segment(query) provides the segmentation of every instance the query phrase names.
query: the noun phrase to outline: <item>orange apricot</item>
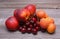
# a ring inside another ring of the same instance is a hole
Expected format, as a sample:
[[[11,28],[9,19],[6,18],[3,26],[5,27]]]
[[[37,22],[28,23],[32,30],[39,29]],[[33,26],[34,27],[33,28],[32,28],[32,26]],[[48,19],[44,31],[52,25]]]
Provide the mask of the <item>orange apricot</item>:
[[[36,16],[40,18],[44,18],[48,17],[48,16],[44,10],[40,10],[36,12]]]
[[[49,24],[47,29],[48,33],[54,33],[56,28],[56,25],[52,23],[50,24]]]
[[[53,18],[49,17],[46,18],[46,19],[50,25],[50,23],[51,23],[55,23],[54,22]]]
[[[40,27],[44,29],[47,29],[48,25],[48,21],[44,18],[43,17],[40,21]]]

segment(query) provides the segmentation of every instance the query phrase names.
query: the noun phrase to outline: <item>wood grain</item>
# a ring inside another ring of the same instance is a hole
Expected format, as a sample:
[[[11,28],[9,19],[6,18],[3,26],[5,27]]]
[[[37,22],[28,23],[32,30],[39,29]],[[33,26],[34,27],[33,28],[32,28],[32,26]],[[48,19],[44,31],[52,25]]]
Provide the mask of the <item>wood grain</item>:
[[[0,6],[1,4],[0,8],[23,8],[25,5],[30,4],[35,4],[38,9],[41,8],[51,8],[56,9],[60,9],[60,0],[0,0]]]
[[[11,32],[7,31],[5,24],[6,19],[11,16],[13,15],[13,10],[15,9],[0,9],[0,39],[60,39],[60,9],[44,9],[48,15],[52,17],[53,18],[54,18],[56,26],[56,32],[54,34],[42,33],[40,30],[37,35],[29,34],[25,33],[27,34],[20,34],[22,33],[18,31],[14,32]],[[38,8],[37,10],[39,10]]]

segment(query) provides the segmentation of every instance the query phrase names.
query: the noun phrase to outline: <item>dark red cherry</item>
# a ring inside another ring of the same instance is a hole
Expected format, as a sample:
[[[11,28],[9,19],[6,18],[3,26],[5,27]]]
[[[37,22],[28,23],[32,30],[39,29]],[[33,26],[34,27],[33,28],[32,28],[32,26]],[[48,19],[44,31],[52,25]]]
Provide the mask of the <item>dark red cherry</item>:
[[[31,24],[28,26],[31,28],[34,26]]]
[[[35,34],[37,34],[37,29],[33,28],[35,29],[32,29],[32,33]]]
[[[37,25],[35,22],[33,26],[36,27]]]
[[[30,22],[33,26],[34,22],[33,19],[32,21],[31,19]]]
[[[30,22],[26,22],[26,24],[24,25],[29,26],[30,24]]]
[[[23,33],[27,32],[26,31],[26,28],[22,28],[21,31]]]
[[[37,20],[36,18],[32,18],[32,19],[35,23]]]
[[[28,27],[24,25],[23,28],[27,28]]]
[[[27,32],[30,33],[31,33],[32,28],[27,28]]]
[[[33,17],[37,19],[36,13],[35,15],[34,13]]]
[[[22,27],[20,25],[19,30],[20,32],[22,28]]]
[[[35,28],[38,32],[39,28],[39,27],[35,27]]]
[[[44,32],[42,33],[46,32],[46,29],[41,28],[41,32]]]
[[[36,23],[39,28],[40,26],[40,25],[38,21]]]

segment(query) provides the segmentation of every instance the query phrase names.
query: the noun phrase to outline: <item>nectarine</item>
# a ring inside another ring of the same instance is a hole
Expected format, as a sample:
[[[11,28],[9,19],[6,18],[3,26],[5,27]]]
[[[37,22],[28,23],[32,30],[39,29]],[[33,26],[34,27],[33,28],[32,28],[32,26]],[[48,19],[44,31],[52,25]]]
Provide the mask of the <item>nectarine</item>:
[[[24,8],[29,10],[31,15],[35,13],[36,9],[35,5],[31,4],[28,5]]]
[[[17,20],[14,16],[12,16],[8,18],[5,22],[7,29],[10,30],[14,31],[18,29],[19,25],[18,27],[19,24]]]
[[[14,12],[14,14],[13,14],[16,18],[17,16],[18,11],[19,13],[19,9],[15,9]]]
[[[25,9],[21,9],[18,13],[18,15],[19,21],[20,19],[25,20],[29,18],[30,14],[29,10]]]

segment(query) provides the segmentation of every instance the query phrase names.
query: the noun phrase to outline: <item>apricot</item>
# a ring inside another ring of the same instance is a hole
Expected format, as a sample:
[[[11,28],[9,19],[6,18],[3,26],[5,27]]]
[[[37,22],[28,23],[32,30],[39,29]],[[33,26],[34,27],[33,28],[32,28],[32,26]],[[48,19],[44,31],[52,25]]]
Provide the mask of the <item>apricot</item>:
[[[49,24],[47,29],[48,33],[54,33],[56,28],[56,25],[52,23],[50,24]]]
[[[48,16],[44,10],[40,10],[36,12],[36,16],[40,18],[44,18],[48,17]]]
[[[55,23],[54,22],[53,18],[49,17],[46,17],[46,21],[47,20],[49,24],[51,23]]]
[[[44,29],[47,29],[48,25],[48,21],[44,18],[40,19],[40,27]]]

